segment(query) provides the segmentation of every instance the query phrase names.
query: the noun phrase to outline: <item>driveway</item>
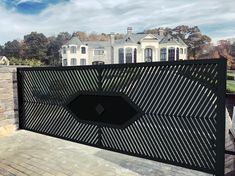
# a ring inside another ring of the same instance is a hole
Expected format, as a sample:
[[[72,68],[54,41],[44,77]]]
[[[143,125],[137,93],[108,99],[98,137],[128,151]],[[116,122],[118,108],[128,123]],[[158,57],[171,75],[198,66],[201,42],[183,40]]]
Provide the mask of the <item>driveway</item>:
[[[177,176],[202,176],[209,175],[204,173],[170,165],[121,154],[100,149],[76,143],[39,134],[23,130],[15,132],[13,135],[6,137],[0,137],[0,176],[4,175],[5,176],[35,176],[39,175],[46,176],[170,176],[168,175]]]

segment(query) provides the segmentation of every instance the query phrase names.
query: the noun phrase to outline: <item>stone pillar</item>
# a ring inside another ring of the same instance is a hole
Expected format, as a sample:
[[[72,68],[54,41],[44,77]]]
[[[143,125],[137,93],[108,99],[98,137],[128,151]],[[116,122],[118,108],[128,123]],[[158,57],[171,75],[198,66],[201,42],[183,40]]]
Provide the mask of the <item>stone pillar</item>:
[[[15,131],[18,127],[18,109],[17,90],[17,82],[16,71],[16,67],[12,67],[0,66],[0,136],[3,136],[8,135]]]

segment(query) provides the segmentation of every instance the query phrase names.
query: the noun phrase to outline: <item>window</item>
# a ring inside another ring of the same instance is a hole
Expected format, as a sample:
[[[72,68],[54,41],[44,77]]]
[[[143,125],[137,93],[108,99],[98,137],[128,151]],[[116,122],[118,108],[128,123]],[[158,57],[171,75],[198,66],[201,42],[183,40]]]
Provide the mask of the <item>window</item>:
[[[63,47],[63,54],[66,54],[66,47]]]
[[[106,63],[102,61],[95,61],[91,63],[93,64],[91,65],[104,65]]]
[[[145,62],[152,62],[152,49],[151,48],[147,48],[144,50],[145,54]]]
[[[137,49],[135,47],[134,52],[134,63],[138,62],[137,61]]]
[[[119,48],[119,52],[118,50],[119,56],[119,63],[122,64],[124,63],[124,49],[123,48]]]
[[[70,49],[70,53],[76,53],[76,46],[71,46]]]
[[[82,54],[86,54],[86,48],[85,47],[81,47],[81,52]]]
[[[63,59],[63,66],[67,66],[67,59]]]
[[[104,55],[104,50],[102,49],[95,49],[94,51],[94,55]]]
[[[184,52],[184,54],[187,54],[187,49],[185,47]]]
[[[180,48],[180,54],[183,54],[183,48]]]
[[[174,61],[175,59],[175,48],[169,48],[168,51],[168,60],[170,61]]]
[[[72,58],[71,60],[71,64],[69,65],[73,66],[76,66],[77,64],[77,59],[76,58]]]
[[[160,61],[166,61],[166,48],[161,48],[160,53]]]
[[[81,60],[80,58],[80,65],[86,65],[86,59],[82,58]]]
[[[177,48],[176,51],[176,60],[179,60],[179,48]]]
[[[126,63],[132,63],[132,48],[126,48]]]

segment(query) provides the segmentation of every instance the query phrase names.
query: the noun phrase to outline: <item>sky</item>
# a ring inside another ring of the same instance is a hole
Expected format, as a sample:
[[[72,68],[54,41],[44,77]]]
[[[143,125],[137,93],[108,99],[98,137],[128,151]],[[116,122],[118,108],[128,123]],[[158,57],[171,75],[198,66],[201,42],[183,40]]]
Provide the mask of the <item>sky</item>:
[[[235,0],[148,0],[0,0],[0,45],[15,39],[22,40],[24,35],[31,33],[32,31],[36,32],[43,33],[47,36],[55,36],[60,32],[73,32],[77,31],[105,33],[125,33],[128,26],[132,27],[135,32],[141,32],[145,29],[159,27],[175,27],[179,25],[198,26],[203,34],[210,36],[213,41],[234,37],[235,39]]]

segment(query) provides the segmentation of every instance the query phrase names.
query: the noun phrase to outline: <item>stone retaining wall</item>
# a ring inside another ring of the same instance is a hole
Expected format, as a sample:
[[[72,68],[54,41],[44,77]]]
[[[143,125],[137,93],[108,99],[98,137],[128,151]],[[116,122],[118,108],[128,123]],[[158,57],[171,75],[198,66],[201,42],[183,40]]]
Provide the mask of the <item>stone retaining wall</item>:
[[[14,66],[0,66],[0,136],[10,135],[13,132],[17,129],[18,129],[18,109],[17,90],[17,86],[16,67]]]

